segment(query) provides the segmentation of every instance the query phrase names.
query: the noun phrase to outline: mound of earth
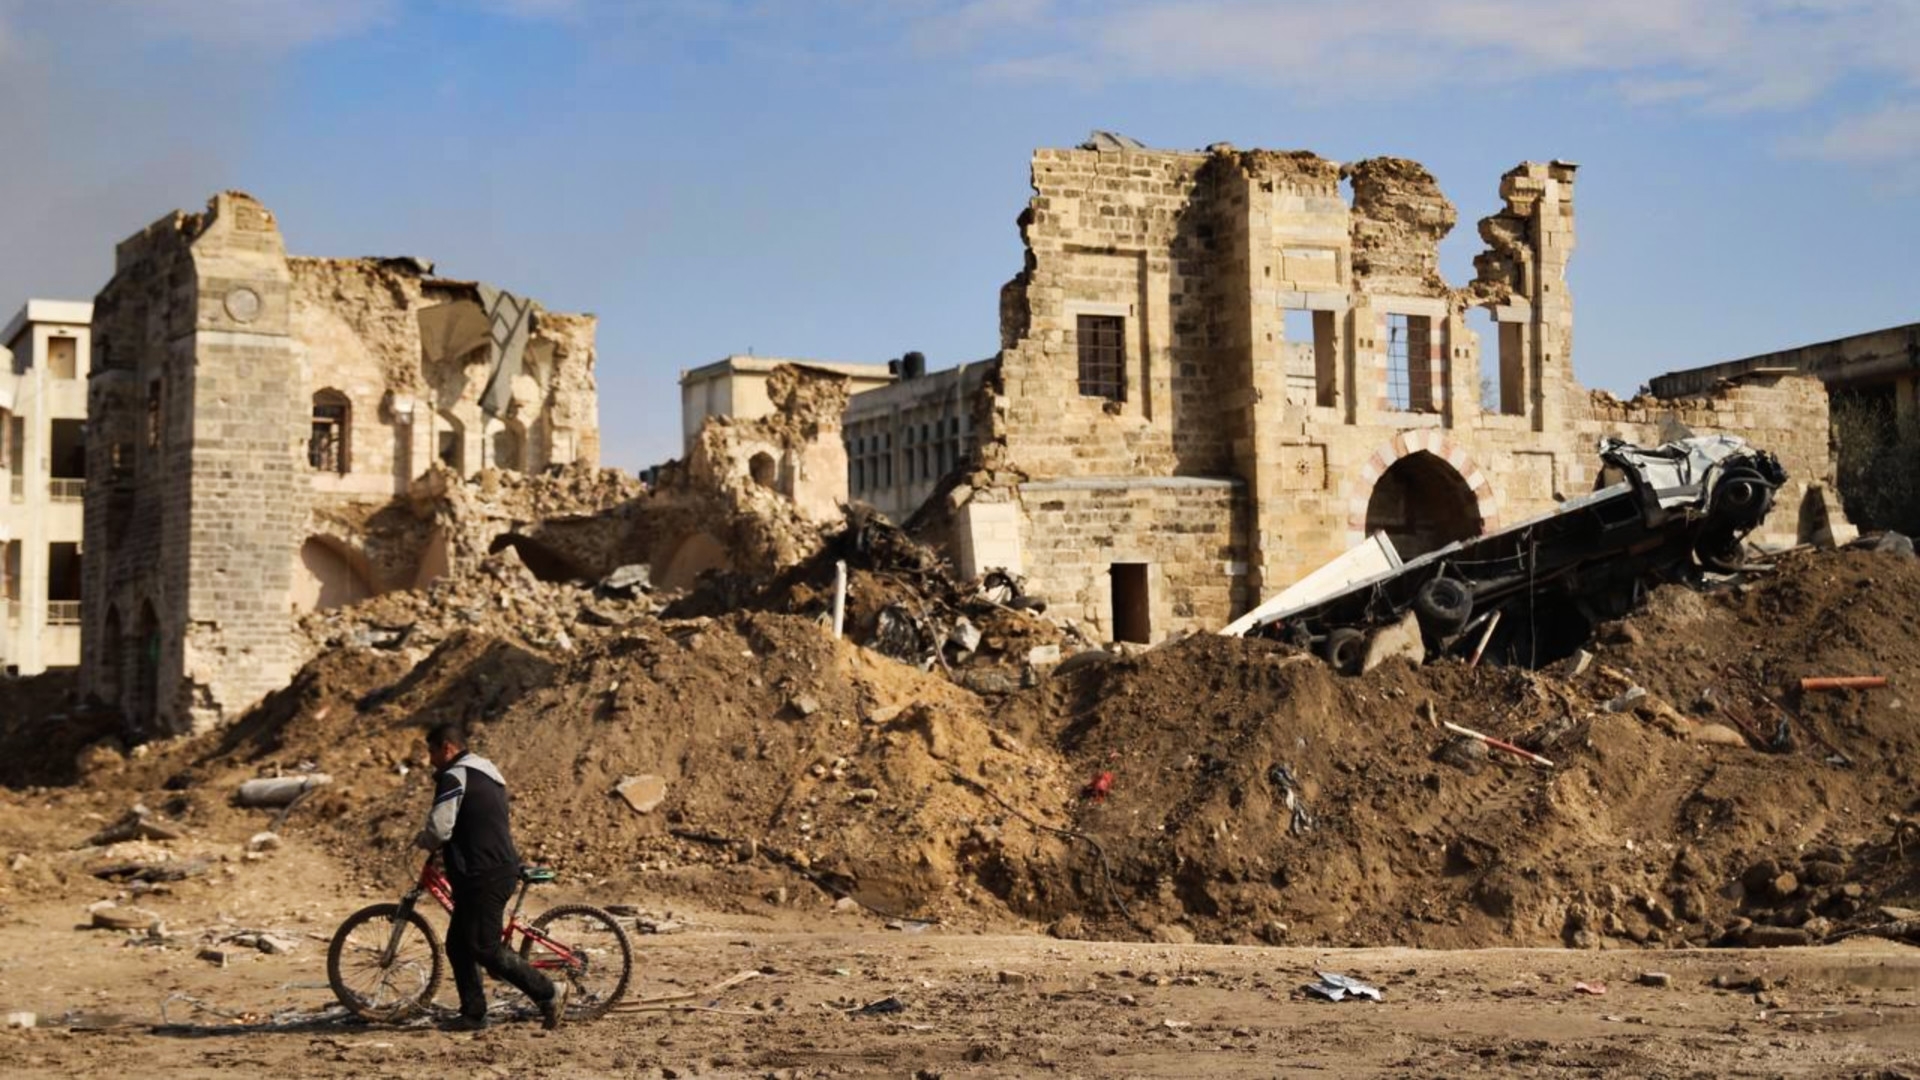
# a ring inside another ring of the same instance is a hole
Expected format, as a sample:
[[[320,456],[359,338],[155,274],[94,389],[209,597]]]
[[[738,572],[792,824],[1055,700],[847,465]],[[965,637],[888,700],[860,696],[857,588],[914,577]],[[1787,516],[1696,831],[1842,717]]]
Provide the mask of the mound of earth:
[[[884,914],[984,925],[1048,922],[1060,935],[1422,946],[1695,944],[1817,940],[1876,920],[1879,905],[1915,906],[1914,771],[1920,756],[1902,681],[1915,666],[1920,560],[1847,552],[1789,558],[1773,574],[1710,594],[1663,589],[1636,618],[1608,627],[1577,674],[1395,661],[1354,680],[1280,644],[1200,635],[988,695],[825,633],[811,613],[660,619],[637,609],[566,642],[502,633],[512,620],[447,631],[430,653],[336,645],[235,727],[94,773],[92,783],[182,792],[188,814],[219,815],[224,793],[249,776],[318,769],[335,779],[288,823],[327,836],[388,888],[412,873],[410,842],[430,796],[420,732],[437,720],[462,719],[511,779],[524,853],[629,896],[682,896],[727,910],[854,900]],[[1802,695],[1805,674],[1891,674],[1890,689]],[[1554,761],[1547,769],[1446,732],[1447,721],[1519,743]]]

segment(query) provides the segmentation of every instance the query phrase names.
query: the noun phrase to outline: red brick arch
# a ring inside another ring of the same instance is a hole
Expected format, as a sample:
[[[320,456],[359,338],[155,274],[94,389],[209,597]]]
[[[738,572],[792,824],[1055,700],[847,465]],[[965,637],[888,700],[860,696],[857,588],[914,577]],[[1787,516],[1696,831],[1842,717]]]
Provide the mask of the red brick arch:
[[[1458,474],[1476,501],[1484,535],[1500,528],[1502,501],[1492,482],[1491,475],[1485,471],[1442,430],[1404,431],[1374,451],[1348,488],[1350,542],[1357,544],[1365,539],[1368,506],[1377,482],[1396,462],[1412,454],[1426,452],[1444,462]]]

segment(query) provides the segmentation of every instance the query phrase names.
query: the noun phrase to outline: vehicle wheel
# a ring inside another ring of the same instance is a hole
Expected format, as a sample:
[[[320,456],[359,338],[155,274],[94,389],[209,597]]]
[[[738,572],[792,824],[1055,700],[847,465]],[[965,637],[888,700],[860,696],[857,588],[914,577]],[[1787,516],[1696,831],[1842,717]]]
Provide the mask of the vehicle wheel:
[[[1694,554],[1703,567],[1721,573],[1737,573],[1745,563],[1744,548],[1741,540],[1736,536],[1725,535],[1716,537],[1702,537],[1695,543]]]
[[[350,915],[337,930],[330,943],[327,960],[328,981],[337,998],[349,1011],[370,1022],[395,1022],[423,1015],[429,1008],[442,980],[444,952],[440,939],[420,913],[392,902],[367,907]]]
[[[1434,578],[1422,584],[1415,595],[1414,607],[1422,625],[1437,636],[1457,632],[1470,618],[1473,606],[1473,592],[1466,583],[1451,578]]]
[[[1749,470],[1732,473],[1721,480],[1714,493],[1710,512],[1718,519],[1751,528],[1763,521],[1771,507],[1772,489],[1763,478]]]
[[[1350,628],[1339,628],[1330,632],[1321,643],[1322,656],[1330,666],[1340,673],[1346,675],[1358,675],[1364,661],[1366,650],[1366,635],[1361,631]]]
[[[626,931],[607,911],[587,905],[563,905],[547,910],[529,924],[533,933],[522,937],[520,952],[522,959],[555,980],[564,979],[572,986],[567,1013],[569,1019],[591,1019],[601,1016],[619,1002],[628,990],[632,972],[632,948]]]

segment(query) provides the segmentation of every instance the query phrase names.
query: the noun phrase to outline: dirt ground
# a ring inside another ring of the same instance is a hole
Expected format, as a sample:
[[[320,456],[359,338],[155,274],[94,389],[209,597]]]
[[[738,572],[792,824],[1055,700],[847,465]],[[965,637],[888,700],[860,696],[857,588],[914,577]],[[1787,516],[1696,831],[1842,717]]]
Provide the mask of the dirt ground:
[[[642,998],[700,990],[749,969],[759,976],[685,1010],[618,1013],[546,1034],[531,1019],[508,1020],[477,1036],[313,1018],[328,1009],[323,940],[344,914],[383,895],[357,886],[329,855],[297,841],[254,862],[236,856],[232,870],[180,883],[175,893],[142,898],[188,946],[150,947],[135,933],[84,930],[86,893],[8,904],[0,933],[0,1006],[39,1012],[43,1028],[0,1032],[8,1076],[627,1076],[640,1077],[987,1076],[1138,1077],[1311,1075],[1433,1077],[1466,1075],[1903,1077],[1920,1075],[1920,950],[1871,938],[1820,949],[1749,950],[1325,949],[1089,942],[966,932],[940,926],[894,930],[864,911],[766,917],[672,909],[685,933],[636,937]],[[225,969],[197,958],[191,936],[200,926],[269,927],[298,943],[286,956],[232,950]],[[1384,989],[1384,1002],[1324,1003],[1299,992],[1317,969],[1363,978]],[[560,883],[529,906],[578,899],[662,909],[657,897]],[[849,1010],[892,997],[901,1011],[860,1016]],[[1640,985],[1646,972],[1666,973],[1670,986]],[[1580,983],[1605,985],[1599,997],[1575,990]]]
[[[1853,551],[1803,554],[1705,591],[1663,586],[1634,617],[1598,628],[1586,658],[1537,670],[1395,660],[1353,679],[1284,644],[1199,635],[1135,654],[1029,659],[1075,639],[1031,612],[976,605],[978,646],[956,647],[940,621],[969,602],[904,570],[856,571],[851,627],[903,608],[938,633],[891,653],[823,631],[818,581],[794,577],[747,609],[676,617],[648,598],[538,578],[505,552],[467,580],[330,614],[318,654],[289,685],[223,731],[126,748],[54,684],[9,689],[0,727],[0,1010],[35,1012],[39,1027],[0,1031],[6,1074],[491,1075],[814,1076],[1554,1075],[1920,1077],[1920,914],[1920,743],[1909,676],[1920,664],[1920,559]],[[459,719],[510,779],[522,852],[563,875],[533,901],[627,904],[679,933],[641,935],[638,998],[691,992],[704,1008],[624,1013],[549,1035],[522,1021],[476,1038],[340,1022],[324,979],[325,942],[345,914],[403,891],[418,863],[409,843],[431,794],[421,730]],[[249,778],[329,775],[263,843],[270,814],[233,805]],[[1384,986],[1385,1002],[1325,1004],[1300,992],[1318,969]],[[1545,768],[1448,734],[1460,722],[1551,759]],[[1889,686],[1833,693],[1800,689],[1811,675],[1886,675]],[[136,908],[133,931],[88,929],[101,902]],[[92,842],[136,808],[151,837]],[[639,776],[661,796],[643,810],[615,793]],[[275,954],[233,940],[264,932],[294,948]],[[745,970],[757,977],[719,996],[700,991]]]

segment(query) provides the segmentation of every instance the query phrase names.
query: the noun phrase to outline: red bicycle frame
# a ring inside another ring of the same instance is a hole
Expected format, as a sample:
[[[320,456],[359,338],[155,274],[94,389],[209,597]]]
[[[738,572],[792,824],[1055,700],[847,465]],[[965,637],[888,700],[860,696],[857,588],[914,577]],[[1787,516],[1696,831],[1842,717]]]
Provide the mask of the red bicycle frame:
[[[515,934],[540,944],[547,953],[528,957],[531,966],[537,969],[570,971],[584,970],[589,962],[586,956],[547,936],[518,918],[532,880],[523,874],[515,901],[502,930],[502,945],[510,945]],[[450,885],[436,856],[430,856],[423,866],[418,882],[402,897],[382,963],[390,963],[398,948],[406,918],[423,894],[431,896],[450,916],[455,907]]]

